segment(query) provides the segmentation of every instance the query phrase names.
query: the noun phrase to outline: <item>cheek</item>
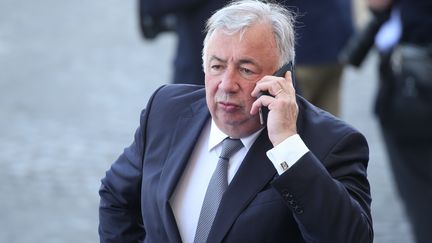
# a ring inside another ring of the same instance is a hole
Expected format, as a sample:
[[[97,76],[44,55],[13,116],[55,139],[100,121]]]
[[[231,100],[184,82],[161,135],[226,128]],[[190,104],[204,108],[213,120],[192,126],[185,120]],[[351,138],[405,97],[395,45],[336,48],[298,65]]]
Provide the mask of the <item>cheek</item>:
[[[257,99],[251,95],[252,92],[255,87],[255,84],[253,84],[243,88],[244,95],[243,93],[246,103],[250,106],[252,106],[252,103]]]
[[[214,109],[215,105],[215,100],[214,100],[216,89],[213,88],[208,82],[207,84],[207,80],[206,79],[205,86],[205,92],[207,105],[211,112]]]
[[[215,93],[216,93],[218,88],[218,84],[217,84],[216,80],[213,80],[207,77],[205,79],[205,90],[206,92],[207,100],[209,100],[208,98],[213,97],[214,97]]]

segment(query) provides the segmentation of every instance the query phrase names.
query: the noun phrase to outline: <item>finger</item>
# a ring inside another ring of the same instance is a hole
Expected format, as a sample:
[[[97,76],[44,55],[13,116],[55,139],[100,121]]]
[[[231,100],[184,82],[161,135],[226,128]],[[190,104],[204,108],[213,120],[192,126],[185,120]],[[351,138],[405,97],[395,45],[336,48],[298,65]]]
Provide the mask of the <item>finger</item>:
[[[258,81],[254,89],[251,94],[254,98],[259,96],[261,92],[268,92],[270,95],[275,96],[282,89],[283,91],[283,83],[285,83],[286,82],[284,78],[282,77],[268,76],[266,76],[259,81]]]
[[[283,86],[285,93],[290,94],[295,94],[295,90],[294,88],[292,76],[292,72],[290,71],[288,71],[285,75],[285,83],[284,81]]]
[[[259,110],[262,106],[264,106],[268,107],[274,100],[274,98],[270,96],[264,95],[260,97],[252,104],[252,105],[251,109],[250,114],[253,115],[257,114]]]
[[[268,91],[268,90],[270,87],[270,79],[269,81],[268,76],[264,76],[262,79],[257,82],[251,94],[254,97],[258,97],[261,93],[262,92]]]

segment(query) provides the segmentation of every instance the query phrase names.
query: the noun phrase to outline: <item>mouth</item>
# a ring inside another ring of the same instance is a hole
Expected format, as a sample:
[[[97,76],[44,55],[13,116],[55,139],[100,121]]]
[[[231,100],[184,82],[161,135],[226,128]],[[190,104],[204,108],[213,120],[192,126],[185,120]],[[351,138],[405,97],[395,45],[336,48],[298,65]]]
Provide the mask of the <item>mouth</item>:
[[[220,108],[226,112],[233,112],[238,111],[241,107],[238,105],[233,103],[227,102],[219,102],[218,104]]]

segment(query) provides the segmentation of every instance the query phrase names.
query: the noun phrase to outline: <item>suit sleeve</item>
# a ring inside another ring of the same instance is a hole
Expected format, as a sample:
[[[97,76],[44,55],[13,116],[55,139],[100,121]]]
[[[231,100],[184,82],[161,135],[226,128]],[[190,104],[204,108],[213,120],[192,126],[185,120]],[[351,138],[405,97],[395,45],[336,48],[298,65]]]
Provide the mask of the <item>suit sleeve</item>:
[[[102,179],[99,193],[100,197],[99,214],[99,230],[100,242],[136,242],[145,237],[145,232],[142,223],[140,206],[141,184],[142,175],[141,168],[142,168],[143,132],[140,126],[136,131],[134,141],[131,146],[127,147],[106,173],[106,177]]]
[[[133,143],[128,147],[124,151],[112,165],[101,182],[101,186],[99,192],[100,197],[99,212],[99,232],[100,242],[135,242],[142,241],[146,235],[141,213],[141,193],[142,173],[145,143],[147,118],[150,110],[152,101],[157,91],[149,101],[146,109],[141,113],[140,120],[140,125],[135,134]]]
[[[307,153],[288,170],[275,180],[273,185],[283,198],[286,204],[291,210],[304,238],[308,242],[329,242],[333,243],[354,242],[373,242],[372,222],[370,210],[370,189],[366,173],[368,158],[368,147],[365,138],[357,132],[350,132],[344,136],[332,147],[322,162],[311,152]]]

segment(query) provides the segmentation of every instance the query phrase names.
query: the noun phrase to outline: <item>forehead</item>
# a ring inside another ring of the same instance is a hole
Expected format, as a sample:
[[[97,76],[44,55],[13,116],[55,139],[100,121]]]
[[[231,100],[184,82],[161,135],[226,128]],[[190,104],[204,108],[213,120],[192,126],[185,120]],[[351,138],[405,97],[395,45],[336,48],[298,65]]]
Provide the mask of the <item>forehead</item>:
[[[207,58],[214,56],[224,60],[233,59],[273,59],[277,60],[279,55],[275,39],[270,24],[259,23],[247,28],[243,31],[239,31],[234,33],[229,33],[223,29],[216,30],[209,39],[207,51]]]

